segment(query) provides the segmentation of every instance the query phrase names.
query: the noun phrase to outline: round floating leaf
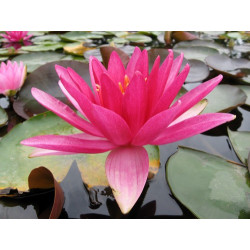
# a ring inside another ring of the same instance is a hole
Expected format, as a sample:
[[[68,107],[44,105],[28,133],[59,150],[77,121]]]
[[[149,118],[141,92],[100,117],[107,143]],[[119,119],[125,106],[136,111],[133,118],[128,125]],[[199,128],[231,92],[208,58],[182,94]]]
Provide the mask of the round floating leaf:
[[[101,53],[99,48],[97,49],[92,49],[85,52],[84,52],[83,56],[84,54],[85,59],[89,60],[90,56],[94,56],[95,57],[100,61],[102,61],[102,58]]]
[[[33,52],[48,51],[54,51],[58,49],[60,49],[64,47],[66,43],[60,42],[56,43],[49,43],[34,45],[30,46],[26,46],[22,47],[22,50],[25,51]]]
[[[60,37],[58,35],[54,34],[53,35],[49,35],[39,36],[32,38],[32,42],[38,44],[40,44],[46,42],[57,42],[61,41]]]
[[[237,87],[238,87],[242,90],[243,90],[247,97],[245,104],[249,106],[250,106],[250,86],[244,85],[237,85]]]
[[[29,53],[17,56],[12,59],[12,61],[16,61],[18,62],[22,61],[23,63],[27,65],[27,71],[30,72],[34,71],[36,69],[42,65],[46,63],[55,61],[62,60],[65,56],[66,55],[54,52],[32,52],[34,53]]]
[[[246,94],[239,88],[235,86],[223,84],[224,85],[218,85],[210,94],[206,96],[207,101],[208,99],[208,104],[203,113],[225,112],[228,112],[237,107],[244,104],[247,98]]]
[[[20,92],[18,99],[14,103],[14,108],[17,113],[21,116],[26,119],[30,117],[34,114],[42,113],[47,110],[35,100],[31,94],[31,88],[35,87],[44,91],[48,93],[67,104],[70,104],[67,98],[65,97],[58,84],[59,78],[55,70],[55,66],[56,64],[60,65],[64,67],[69,67],[75,70],[79,75],[83,77],[86,82],[90,83],[89,68],[88,64],[80,62],[74,61],[70,61],[64,60],[66,61],[57,61],[45,64],[34,71],[28,76]]]
[[[232,76],[238,79],[240,79],[248,83],[250,83],[250,61],[246,59],[242,58],[238,59],[232,59],[225,55],[211,55],[213,56],[208,56],[206,59],[206,63],[212,68],[217,71],[229,76]]]
[[[201,40],[195,39],[197,40],[189,41],[185,41],[177,43],[174,47],[174,49],[182,48],[187,47],[187,48],[190,47],[207,47],[216,49],[218,52],[228,54],[230,53],[230,51],[229,49],[225,47],[220,44],[213,42],[215,41],[209,40]]]
[[[183,31],[173,31],[175,32],[171,32],[171,34],[172,38],[173,38],[177,41],[184,41],[198,39],[198,37],[193,34],[189,32]]]
[[[6,124],[8,120],[8,116],[5,110],[1,107],[0,108],[0,127],[1,127]]]
[[[229,32],[225,35],[229,38],[236,39],[240,39],[244,40],[249,39],[249,34],[248,34],[244,32]]]
[[[20,191],[24,191],[28,189],[27,179],[31,171],[39,166],[43,166],[50,170],[54,177],[58,182],[62,181],[66,175],[73,161],[76,160],[84,182],[88,188],[95,186],[108,186],[108,184],[105,173],[105,161],[108,153],[98,154],[82,154],[59,156],[46,156],[34,158],[28,158],[34,148],[24,146],[20,144],[20,141],[33,136],[47,134],[66,134],[79,133],[79,131],[65,122],[57,116],[50,112],[47,112],[31,118],[27,121],[14,127],[0,142],[0,157],[1,161],[0,168],[0,189],[5,189],[9,187],[16,188]],[[148,146],[147,149],[150,159],[150,168],[152,171],[152,175],[154,175],[159,167],[159,150],[157,146]]]
[[[210,72],[208,66],[203,62],[198,60],[192,59],[191,58],[188,62],[190,66],[190,71],[187,77],[185,82],[199,82],[207,78]]]
[[[126,35],[126,39],[130,41],[130,42],[137,43],[150,43],[152,40],[152,38],[148,36],[136,34],[131,34],[127,36]]]
[[[1,61],[5,61],[10,57],[5,56],[7,57],[1,56],[0,57],[0,61],[3,62]]]
[[[233,48],[235,51],[243,53],[250,53],[250,44],[249,43],[247,44],[235,45]]]
[[[250,189],[249,185],[250,177],[247,168],[231,163],[220,157],[203,152],[188,148],[180,147],[177,153],[170,157],[166,167],[167,179],[171,189],[176,198],[190,210],[194,214],[199,218],[250,218]]]
[[[250,132],[245,132],[239,131],[241,132],[235,131],[231,131],[228,127],[228,133],[230,140],[237,155],[242,162],[243,164],[247,165],[248,159],[248,155],[250,151]]]
[[[213,48],[200,46],[190,47],[183,47],[179,46],[178,48],[174,48],[174,51],[179,53],[183,52],[186,59],[187,57],[188,61],[190,59],[194,59],[198,60],[205,61],[205,58],[210,55],[218,54],[219,53],[217,49]]]
[[[70,43],[66,44],[63,48],[65,52],[71,54],[76,55],[83,56],[84,52],[86,52],[86,51],[94,49],[95,48],[89,47],[85,47],[83,42],[78,42],[74,43]]]
[[[15,47],[11,47],[7,48],[0,48],[0,56],[9,56],[17,54],[17,51],[13,48]]]
[[[96,34],[90,32],[84,31],[71,31],[73,32],[68,32],[62,35],[60,35],[61,39],[67,41],[73,42],[77,42],[86,41],[90,39],[102,39],[103,37],[102,35]]]

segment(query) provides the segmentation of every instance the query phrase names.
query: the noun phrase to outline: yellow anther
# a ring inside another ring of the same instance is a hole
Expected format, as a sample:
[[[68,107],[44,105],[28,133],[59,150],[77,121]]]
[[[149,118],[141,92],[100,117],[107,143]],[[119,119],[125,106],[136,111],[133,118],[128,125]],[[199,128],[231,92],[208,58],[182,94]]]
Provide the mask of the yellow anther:
[[[124,78],[124,82],[125,90],[129,84],[130,81],[128,76],[126,74]]]
[[[120,89],[123,95],[125,92],[121,83],[120,81],[118,84]]]
[[[99,93],[101,86],[98,84],[96,84],[96,91],[98,91]]]

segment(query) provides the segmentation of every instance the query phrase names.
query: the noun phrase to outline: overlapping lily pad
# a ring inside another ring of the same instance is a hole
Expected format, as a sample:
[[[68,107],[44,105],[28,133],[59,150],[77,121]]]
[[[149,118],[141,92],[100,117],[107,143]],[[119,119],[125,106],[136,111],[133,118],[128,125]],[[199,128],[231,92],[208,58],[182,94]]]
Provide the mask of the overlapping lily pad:
[[[211,55],[206,58],[206,63],[212,68],[217,71],[229,76],[231,76],[237,79],[239,79],[247,83],[250,83],[250,61],[246,59],[242,58],[238,59],[232,59],[225,55]]]
[[[0,107],[0,127],[4,126],[6,124],[8,120],[8,116],[6,112],[3,108]]]
[[[32,52],[34,53],[29,53],[17,56],[12,59],[14,61],[20,62],[21,61],[25,64],[27,65],[27,71],[30,72],[34,71],[36,69],[42,65],[47,64],[45,63],[61,60],[63,60],[66,55],[60,53],[52,52]]]
[[[33,52],[48,51],[54,51],[60,49],[64,47],[66,43],[62,42],[52,43],[54,42],[47,42],[49,43],[44,43],[35,45],[27,46],[22,47],[22,50],[25,51]]]
[[[166,166],[167,179],[171,189],[176,198],[190,210],[195,215],[199,218],[250,218],[250,185],[249,187],[250,177],[247,168],[231,163],[224,159],[217,156],[189,148],[180,147],[177,153],[170,157]]]
[[[247,97],[246,101],[245,102],[246,105],[250,106],[250,86],[244,85],[237,85],[237,87],[238,87],[242,90],[243,90]]]
[[[185,56],[185,58],[189,60],[190,59],[194,59],[198,60],[205,61],[205,58],[208,56],[216,54],[216,55],[219,54],[217,49],[209,47],[200,46],[190,47],[183,47],[179,46],[178,48],[174,48],[174,51],[179,53],[183,52]]]
[[[247,165],[249,152],[250,152],[250,132],[238,131],[231,131],[228,127],[228,133],[230,140],[237,155],[242,162],[243,163],[246,165]]]
[[[209,73],[209,69],[205,63],[199,60],[191,59],[188,62],[190,66],[190,71],[187,77],[185,82],[198,82],[202,81],[208,77],[210,72]]]
[[[208,99],[208,104],[203,113],[224,112],[228,112],[239,106],[244,105],[247,98],[246,94],[239,88],[235,86],[224,84],[222,85],[218,85],[210,94],[206,96],[207,101]]]
[[[72,32],[68,32],[62,35],[60,35],[61,39],[65,41],[74,42],[79,42],[86,41],[90,39],[102,39],[103,37],[102,35],[97,33],[97,34],[92,32],[82,31],[70,31]]]
[[[190,41],[185,41],[177,43],[174,47],[174,49],[182,48],[199,47],[205,47],[212,48],[216,49],[219,53],[229,54],[230,52],[230,50],[222,45],[211,40],[201,40],[198,39]]]
[[[38,88],[46,92],[59,99],[65,103],[70,104],[68,100],[62,92],[58,84],[59,78],[55,70],[55,66],[56,64],[60,65],[64,67],[69,67],[75,70],[78,74],[84,78],[86,82],[90,83],[89,68],[88,64],[80,62],[70,60],[70,61],[67,60],[63,61],[57,61],[45,64],[37,69],[28,76],[19,94],[19,98],[15,101],[14,106],[15,111],[21,116],[26,119],[30,117],[34,114],[42,113],[47,110],[35,100],[31,94],[31,88],[34,87]]]
[[[130,42],[137,43],[150,43],[152,40],[152,38],[148,36],[144,35],[136,34],[131,34],[127,36],[126,35],[126,39],[130,41]]]
[[[36,116],[25,122],[14,127],[0,142],[0,157],[1,161],[0,168],[0,189],[4,189],[9,187],[16,188],[20,191],[24,191],[28,189],[27,179],[31,171],[36,167],[43,166],[49,169],[52,173],[55,179],[59,182],[65,177],[73,161],[76,160],[84,182],[88,188],[95,186],[108,186],[108,184],[105,173],[105,161],[108,153],[98,154],[83,154],[60,156],[47,156],[35,158],[28,158],[29,155],[34,149],[30,147],[22,146],[19,141],[32,136],[46,134],[64,134],[79,133],[79,131],[68,124],[51,112],[47,112]],[[151,146],[146,148],[149,154],[150,160],[150,168],[153,176],[156,173],[159,166],[159,150],[157,146]]]

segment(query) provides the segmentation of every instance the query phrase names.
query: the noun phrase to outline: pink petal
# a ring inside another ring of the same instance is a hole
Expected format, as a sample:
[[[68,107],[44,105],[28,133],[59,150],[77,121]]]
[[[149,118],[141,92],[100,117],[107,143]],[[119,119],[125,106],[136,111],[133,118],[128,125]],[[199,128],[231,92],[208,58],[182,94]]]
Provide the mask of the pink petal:
[[[93,116],[91,119],[95,125],[102,133],[102,134],[112,142],[117,145],[124,145],[128,144],[131,140],[132,135],[129,127],[126,122],[121,116],[116,113],[101,106],[95,105],[94,104],[94,109]]]
[[[119,56],[116,51],[113,51],[111,54],[109,61],[108,67],[108,71],[109,75],[113,81],[114,83],[118,85],[119,81],[122,85],[123,84],[125,75],[125,69],[123,64]]]
[[[219,84],[223,77],[222,75],[218,75],[218,76],[212,79],[201,84],[195,88],[185,94],[181,97],[179,99],[182,103],[183,104],[182,107],[176,115],[177,118],[179,116],[192,107],[201,100],[207,95]],[[175,105],[176,103],[172,104]]]
[[[117,84],[114,83],[107,74],[104,73],[101,77],[101,91],[103,106],[108,109],[112,110],[117,113],[120,114],[121,114],[122,108],[122,103],[123,95]]]
[[[135,72],[137,71],[141,72],[142,76],[143,74],[144,79],[148,77],[148,54],[147,50],[143,50],[141,53],[141,54],[138,60],[137,61],[135,68]]]
[[[188,110],[176,119],[168,126],[170,126],[174,125],[182,121],[187,119],[198,115],[204,110],[208,103],[209,102],[205,99],[204,99],[198,103],[194,106]]]
[[[172,108],[166,110],[150,118],[143,126],[139,131],[135,137],[132,142],[133,145],[142,146],[144,145],[151,144],[152,141],[159,136],[164,129],[172,122],[175,117],[177,111],[180,107],[181,106],[181,102],[179,102],[179,104]]]
[[[40,149],[36,148],[29,156],[29,158],[39,157],[44,156],[48,156],[63,155],[70,155],[75,153],[70,152],[58,151],[54,150]]]
[[[37,136],[26,139],[22,141],[21,142],[22,145],[34,147],[51,150],[62,151],[66,152],[66,154],[69,154],[69,152],[74,153],[100,153],[108,151],[114,149],[116,146],[110,142],[101,138],[99,139],[89,139],[89,137],[85,138],[87,139],[78,138],[74,135],[40,135],[42,136]]]
[[[77,74],[74,70],[68,67],[67,69],[70,76],[75,83],[79,85],[78,86],[82,93],[85,94],[90,101],[94,102],[94,97],[93,93],[88,85],[81,76]]]
[[[170,86],[175,79],[178,74],[182,64],[183,58],[184,56],[182,52],[176,59],[174,59],[170,73],[166,84],[166,88],[169,84]]]
[[[128,143],[131,139],[131,133],[129,128],[127,124],[121,116],[116,113],[101,106],[96,105],[90,102],[83,94],[72,87],[62,78],[62,83],[71,96],[75,99],[78,104],[82,109],[86,116],[93,125],[107,138],[114,143],[118,145],[122,145]]]
[[[165,90],[163,94],[156,105],[155,109],[152,111],[154,115],[166,109],[168,109],[171,104],[180,90],[189,72],[190,68],[191,67],[187,64],[182,71],[178,76],[175,81],[171,82],[173,83],[167,85]]]
[[[94,57],[92,55],[89,59],[89,69],[91,80],[92,85],[95,95],[96,102],[99,104],[100,102],[99,96],[96,88],[96,84],[100,85],[100,78],[103,73],[108,73],[104,66]]]
[[[236,118],[236,116],[231,114],[217,113],[213,113],[209,114],[204,114],[193,117],[185,120],[172,126],[165,129],[152,143],[154,145],[158,145],[176,142],[204,132],[222,124],[226,122],[228,122]]]
[[[133,79],[132,78],[135,72],[135,67],[139,58],[141,54],[141,50],[137,47],[136,47],[128,63],[126,70],[126,74],[128,75],[129,79]]]
[[[94,135],[101,136],[103,136],[94,126],[80,117],[71,109],[66,105],[57,99],[46,93],[38,89],[32,87],[31,91],[34,98],[42,105],[60,117],[73,126],[84,132]]]
[[[121,147],[111,151],[107,158],[105,166],[106,168],[106,174],[109,184],[112,189],[115,198],[121,210],[124,214],[128,213],[132,208],[140,196],[142,192],[147,179],[149,168],[149,160],[147,152],[143,147]]]
[[[140,128],[144,123],[146,118],[147,106],[147,92],[146,83],[144,78],[140,72],[136,72],[129,85],[128,86],[124,95],[123,102],[123,116],[124,118],[127,122],[131,130],[133,135],[135,135]]]
[[[158,74],[160,62],[160,56],[157,56],[147,81],[148,97],[149,98],[148,102],[148,108],[150,111],[152,106],[153,107],[158,99],[159,98],[158,94],[160,93],[157,91],[159,86],[158,83]]]
[[[157,93],[157,96],[161,96],[165,88],[167,82],[168,76],[169,78],[170,71],[172,67],[174,55],[172,50],[168,50],[169,52],[168,56],[167,57],[162,64],[159,70],[159,74],[158,85],[157,91],[160,93]]]

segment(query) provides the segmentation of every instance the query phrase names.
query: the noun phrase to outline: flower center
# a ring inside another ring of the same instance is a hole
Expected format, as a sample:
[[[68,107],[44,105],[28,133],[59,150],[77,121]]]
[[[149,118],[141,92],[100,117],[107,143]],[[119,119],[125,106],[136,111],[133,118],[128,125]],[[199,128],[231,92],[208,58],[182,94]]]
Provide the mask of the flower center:
[[[120,81],[118,84],[120,89],[123,95],[124,94],[125,94],[126,89],[128,86],[130,82],[130,80],[128,76],[126,74],[124,78],[124,82],[123,85]]]

